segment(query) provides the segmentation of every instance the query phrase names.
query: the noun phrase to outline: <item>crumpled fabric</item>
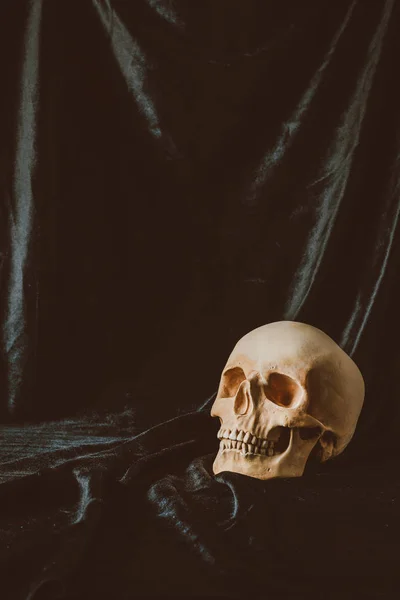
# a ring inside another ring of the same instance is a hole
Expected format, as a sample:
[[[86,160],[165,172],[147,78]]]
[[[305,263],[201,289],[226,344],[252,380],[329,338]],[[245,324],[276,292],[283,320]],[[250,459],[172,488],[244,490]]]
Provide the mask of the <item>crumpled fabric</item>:
[[[303,478],[262,481],[228,472],[213,476],[212,465],[218,446],[216,423],[208,416],[212,398],[202,409],[176,418],[113,444],[94,450],[75,445],[75,455],[55,460],[60,451],[54,450],[49,466],[26,474],[11,478],[1,486],[1,581],[8,598],[36,600],[53,599],[115,598],[196,596],[237,598],[252,597],[320,598],[322,589],[327,598],[353,598],[355,593],[370,598],[390,598],[398,582],[400,480],[394,476],[399,457],[392,456],[385,461],[367,451],[356,460],[345,454],[325,466],[309,465]]]

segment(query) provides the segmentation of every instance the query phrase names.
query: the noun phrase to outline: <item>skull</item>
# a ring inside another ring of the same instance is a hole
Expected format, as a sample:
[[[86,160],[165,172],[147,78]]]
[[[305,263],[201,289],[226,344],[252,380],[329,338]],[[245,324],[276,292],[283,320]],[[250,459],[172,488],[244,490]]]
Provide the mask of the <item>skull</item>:
[[[211,411],[212,416],[219,417],[221,425],[218,435],[220,447],[212,469],[215,474],[225,471],[232,471],[260,479],[301,476],[312,451],[321,461],[325,461],[341,453],[352,439],[364,399],[364,381],[356,364],[333,340],[320,330],[302,323],[287,321],[281,321],[260,327],[244,336],[236,345],[223,371],[217,395]]]

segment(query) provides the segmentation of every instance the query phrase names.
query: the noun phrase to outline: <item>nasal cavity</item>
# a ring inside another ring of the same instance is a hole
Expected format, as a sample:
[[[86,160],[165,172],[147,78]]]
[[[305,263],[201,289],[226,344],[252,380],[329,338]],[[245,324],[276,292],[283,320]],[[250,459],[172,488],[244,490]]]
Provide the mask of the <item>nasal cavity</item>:
[[[296,404],[297,401],[302,392],[302,389],[296,381],[290,377],[284,374],[276,372],[271,372],[268,378],[268,381],[265,387],[265,392],[267,399],[280,406],[287,407],[291,407]]]
[[[249,382],[245,379],[240,385],[235,397],[234,404],[234,411],[236,415],[245,415],[249,411],[251,402],[250,391],[250,387]]]

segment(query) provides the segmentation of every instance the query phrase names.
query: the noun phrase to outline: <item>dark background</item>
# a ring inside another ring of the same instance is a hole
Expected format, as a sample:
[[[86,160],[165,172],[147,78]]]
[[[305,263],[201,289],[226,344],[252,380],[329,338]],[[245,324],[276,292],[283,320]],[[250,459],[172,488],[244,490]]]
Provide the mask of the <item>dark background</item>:
[[[217,1],[161,0],[5,0],[0,8],[0,262],[1,354],[0,409],[2,424],[51,421],[91,414],[133,414],[134,428],[141,430],[195,410],[215,391],[224,362],[237,339],[255,327],[281,319],[304,321],[325,330],[355,359],[365,377],[367,396],[356,438],[347,452],[348,467],[365,470],[373,460],[375,472],[398,456],[399,287],[399,110],[400,4],[392,0]],[[393,483],[392,469],[371,487],[375,492]],[[385,552],[393,556],[393,544],[388,542]]]

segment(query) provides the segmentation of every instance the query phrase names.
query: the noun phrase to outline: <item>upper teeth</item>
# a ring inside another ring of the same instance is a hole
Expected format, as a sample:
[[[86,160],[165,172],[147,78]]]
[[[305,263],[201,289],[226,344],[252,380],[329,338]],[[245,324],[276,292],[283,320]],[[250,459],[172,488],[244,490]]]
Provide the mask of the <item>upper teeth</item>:
[[[274,446],[276,442],[258,438],[250,432],[243,432],[245,431],[235,429],[231,430],[221,428],[218,432],[217,436],[221,441],[220,446],[221,450],[235,450],[239,451],[243,454],[249,453],[272,456],[275,452]]]

